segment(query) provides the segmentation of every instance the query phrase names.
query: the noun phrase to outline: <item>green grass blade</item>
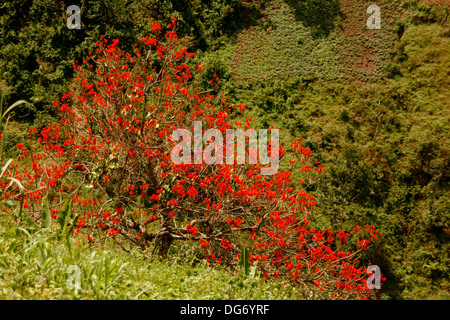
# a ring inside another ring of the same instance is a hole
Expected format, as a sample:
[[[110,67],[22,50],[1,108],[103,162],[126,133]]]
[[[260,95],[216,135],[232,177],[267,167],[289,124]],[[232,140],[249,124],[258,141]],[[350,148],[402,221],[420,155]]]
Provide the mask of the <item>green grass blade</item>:
[[[21,193],[21,197],[19,213],[19,217],[23,219],[29,226],[34,228],[39,227],[37,223],[27,214],[24,214],[23,212],[23,208],[25,196],[25,189],[21,182],[18,179],[10,177],[7,179],[9,179],[18,185],[19,188]]]
[[[73,220],[70,226],[66,231],[65,237],[68,239],[72,231],[77,224],[78,220],[81,215],[81,213],[78,213]]]
[[[239,262],[240,267],[241,266],[244,276],[248,276],[250,272],[250,254],[248,248],[242,248],[241,255]]]
[[[60,225],[60,231],[58,234],[58,239],[60,239],[64,232],[66,228],[68,218],[70,210],[71,210],[71,200],[67,198],[61,210],[58,215],[57,219],[57,223]]]
[[[6,129],[8,125],[10,117],[8,117],[5,124],[4,125],[1,129],[0,127],[2,135],[0,142],[0,159],[2,159],[3,155],[4,143],[6,139],[7,135],[7,131]]]
[[[9,159],[6,164],[5,164],[1,170],[1,172],[0,177],[2,177],[6,171],[8,167],[13,160],[14,159]]]
[[[24,100],[20,100],[18,101],[13,104],[7,109],[5,110],[7,111],[3,112],[1,120],[2,118],[2,121],[4,117],[16,107],[20,105],[21,104],[28,103]]]
[[[42,227],[45,228],[49,228],[51,225],[51,218],[49,205],[48,198],[46,197],[44,197],[42,201]]]
[[[17,179],[15,178],[9,177],[7,178],[17,184],[19,188],[21,193],[24,193],[24,189],[25,189],[21,182]]]
[[[28,225],[29,226],[32,228],[38,229],[39,227],[39,225],[26,213],[22,213],[23,217],[23,219]],[[23,206],[21,203],[21,207]]]
[[[3,93],[0,89],[0,129],[2,128],[2,124],[3,112]]]
[[[71,208],[71,203],[70,199],[66,199],[66,200],[61,210],[58,215],[57,220],[57,222],[60,226],[62,228],[66,225],[68,216]]]

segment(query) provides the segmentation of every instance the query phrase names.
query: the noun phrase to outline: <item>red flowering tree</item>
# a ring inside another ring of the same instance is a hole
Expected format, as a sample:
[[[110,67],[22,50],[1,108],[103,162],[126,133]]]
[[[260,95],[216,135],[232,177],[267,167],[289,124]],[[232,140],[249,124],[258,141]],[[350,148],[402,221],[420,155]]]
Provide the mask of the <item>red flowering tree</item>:
[[[37,222],[42,214],[42,200],[47,197],[54,220],[62,209],[65,199],[70,199],[73,213],[80,214],[73,233],[83,235],[89,242],[103,242],[109,239],[120,245],[127,243],[145,248],[151,246],[162,256],[166,256],[173,241],[189,241],[196,244],[209,263],[235,265],[242,248],[249,247],[250,262],[256,266],[264,277],[280,277],[300,288],[306,298],[340,298],[367,297],[371,292],[366,285],[366,267],[358,265],[357,256],[368,249],[380,234],[373,226],[356,227],[352,235],[343,231],[318,230],[310,225],[308,218],[316,202],[313,196],[300,189],[301,185],[292,179],[292,171],[297,166],[305,175],[314,172],[310,163],[310,150],[305,148],[299,140],[292,143],[293,159],[289,159],[292,170],[263,176],[257,164],[196,164],[175,164],[170,157],[176,142],[171,138],[174,130],[182,128],[192,130],[195,121],[202,121],[203,130],[216,129],[223,133],[242,124],[228,120],[231,114],[244,110],[246,106],[229,106],[225,96],[217,97],[194,87],[193,73],[200,71],[201,67],[189,68],[189,60],[194,54],[187,51],[182,40],[175,33],[176,19],[172,19],[163,38],[161,26],[153,22],[153,36],[142,38],[132,54],[121,51],[118,40],[109,41],[103,37],[85,60],[73,66],[77,74],[72,89],[54,104],[60,112],[60,121],[39,132],[31,129],[30,138],[39,140],[42,149],[30,150],[21,144],[22,159],[31,159],[31,167],[23,167],[14,162],[6,174],[21,181],[25,188],[24,210]],[[18,199],[18,190],[6,193],[3,198]],[[277,150],[267,149],[272,153],[277,151],[282,159],[286,150],[277,146]],[[244,128],[249,129],[252,119],[247,119]],[[324,168],[316,165],[315,170],[320,173]],[[219,81],[215,76],[211,83]]]

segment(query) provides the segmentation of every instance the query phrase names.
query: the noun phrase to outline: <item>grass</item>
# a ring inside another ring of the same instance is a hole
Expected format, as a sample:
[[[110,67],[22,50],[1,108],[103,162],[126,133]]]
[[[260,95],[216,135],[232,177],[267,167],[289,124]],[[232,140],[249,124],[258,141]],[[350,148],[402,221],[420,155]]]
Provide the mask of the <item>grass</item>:
[[[259,278],[243,278],[224,269],[209,266],[204,263],[192,264],[193,260],[186,259],[183,263],[178,260],[161,261],[150,259],[147,253],[140,251],[124,252],[117,248],[90,247],[86,244],[72,239],[71,251],[65,244],[52,240],[50,235],[40,231],[31,234],[25,229],[17,226],[8,213],[0,213],[0,300],[25,299],[33,300],[66,299],[108,300],[113,299],[127,300],[131,299],[156,299],[160,300],[183,299],[209,299],[220,300],[224,299],[275,300],[288,299],[294,296],[291,290],[280,283],[263,281]],[[78,276],[80,287],[76,286]]]

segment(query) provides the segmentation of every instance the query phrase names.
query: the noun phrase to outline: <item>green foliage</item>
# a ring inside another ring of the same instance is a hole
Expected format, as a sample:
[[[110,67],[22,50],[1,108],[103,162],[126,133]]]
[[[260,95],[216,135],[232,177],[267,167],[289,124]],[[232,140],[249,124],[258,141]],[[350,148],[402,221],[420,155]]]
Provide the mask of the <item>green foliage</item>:
[[[49,204],[47,196],[42,199],[42,228],[49,228],[51,225],[51,218]]]
[[[378,265],[389,280],[385,285],[390,291],[379,293],[385,298],[430,298],[448,295],[449,285],[448,268],[450,203],[449,184],[450,147],[448,141],[450,122],[448,111],[449,92],[445,89],[450,86],[447,73],[450,63],[448,22],[445,18],[447,8],[415,1],[406,6],[403,20],[398,20],[395,50],[385,62],[385,76],[372,83],[357,84],[316,81],[303,78],[291,85],[286,81],[267,81],[255,86],[248,77],[236,93],[238,100],[245,100],[249,111],[246,115],[252,117],[254,127],[266,128],[271,124],[280,128],[281,137],[286,142],[292,137],[303,136],[307,147],[311,148],[327,171],[319,182],[311,181],[307,188],[316,195],[319,205],[310,221],[322,228],[333,226],[346,230],[355,224],[375,224],[386,236],[383,246],[374,251],[370,262]],[[384,18],[393,12],[382,8]],[[259,60],[256,65],[268,65]],[[253,74],[249,68],[243,74]],[[233,74],[241,74],[237,67]],[[295,102],[288,105],[288,99]]]
[[[10,118],[14,113],[14,109],[18,106],[26,102],[22,100],[16,102],[9,107],[3,110],[3,93],[4,92],[0,91],[0,141],[0,160],[3,160],[2,154],[3,154],[4,143],[6,136],[8,124]],[[25,196],[25,190],[20,180],[8,175],[7,179],[11,181],[3,188],[1,195],[1,199],[4,200],[3,196],[13,183],[16,184],[19,189],[20,193],[20,198],[19,219],[23,219],[27,224],[29,226],[33,228],[37,227],[37,225],[33,219],[25,213],[23,213],[24,200]],[[13,159],[9,159],[3,167],[0,174],[0,179],[4,176],[6,171],[11,164]],[[10,208],[14,206],[14,204],[7,201],[0,201],[0,205],[4,205]],[[5,122],[4,123],[5,117],[7,117]]]
[[[71,203],[70,199],[66,199],[61,210],[58,215],[57,219],[57,223],[58,223],[61,230],[63,230],[67,225],[67,223],[71,209]]]
[[[0,160],[4,159],[3,158],[3,153],[5,142],[7,135],[7,129],[10,118],[14,116],[14,109],[15,109],[22,104],[26,104],[26,101],[22,100],[20,100],[14,103],[10,106],[4,109],[4,102],[3,104],[4,95],[2,91],[0,89],[0,135],[1,133],[0,140]]]
[[[15,183],[18,187],[20,191],[20,201],[18,217],[19,219],[20,220],[24,222],[27,228],[36,229],[39,227],[35,221],[26,213],[23,210],[25,198],[25,189],[21,182],[17,179],[10,177],[8,177],[8,179]]]
[[[295,10],[283,1],[275,0],[269,2],[263,11],[264,15],[259,19],[257,24],[248,27],[245,32],[240,33],[236,43],[234,56],[232,57],[231,64],[234,78],[238,85],[244,88],[250,84],[269,83],[277,79],[281,80],[312,79],[321,79],[326,80],[337,79],[341,78],[341,68],[336,43],[338,36],[337,30],[332,31],[326,38],[316,38],[315,31],[305,26],[303,22],[297,18]]]
[[[184,23],[179,33],[185,35],[191,35],[195,40],[197,48],[203,51],[209,49],[216,50],[219,46],[228,42],[230,37],[234,37],[238,30],[242,29],[244,21],[242,17],[248,14],[248,10],[242,5],[242,1],[238,0],[217,0],[213,1],[197,0],[183,1],[185,0],[171,0],[172,10],[179,14],[175,16],[184,22]]]
[[[415,0],[394,1],[380,0],[383,25],[381,30],[365,30],[365,10],[371,1],[327,1],[317,0],[291,1],[153,0],[149,1],[91,0],[81,1],[83,30],[68,30],[65,24],[67,6],[76,2],[41,0],[16,0],[3,3],[0,9],[0,67],[2,87],[6,87],[5,101],[27,100],[33,103],[14,107],[17,115],[31,114],[29,123],[10,124],[8,137],[2,127],[2,148],[9,157],[14,155],[14,144],[27,139],[27,126],[32,122],[39,129],[54,121],[50,102],[67,89],[73,75],[72,62],[86,55],[92,43],[102,34],[108,38],[119,37],[126,50],[150,32],[152,20],[166,21],[170,14],[179,19],[179,34],[188,37],[197,53],[196,62],[205,65],[199,83],[206,89],[213,74],[221,79],[214,93],[231,94],[230,100],[244,101],[254,127],[267,128],[272,124],[281,129],[281,138],[285,143],[293,137],[303,136],[306,147],[311,148],[327,171],[320,181],[309,181],[307,189],[315,194],[320,205],[311,219],[321,227],[340,227],[345,229],[355,224],[375,224],[386,235],[385,244],[374,253],[372,263],[378,264],[388,279],[382,298],[419,298],[448,297],[450,283],[448,266],[450,194],[448,190],[450,161],[448,100],[450,45],[448,22],[448,7]],[[5,274],[16,267],[18,276],[2,280],[0,296],[9,297],[14,292],[17,298],[56,297],[105,298],[239,298],[241,294],[249,299],[286,297],[286,292],[269,291],[258,296],[252,289],[256,282],[240,282],[227,274],[201,266],[195,268],[157,264],[143,267],[133,261],[135,269],[132,277],[117,265],[106,281],[105,268],[119,262],[95,255],[85,261],[76,257],[90,256],[84,247],[75,247],[68,256],[65,247],[46,240],[13,241],[12,237],[0,242],[2,246],[0,264]],[[71,264],[80,265],[87,290],[75,294],[64,286],[66,274],[54,270],[67,268]],[[67,239],[78,218],[69,223],[69,210],[60,213],[58,237]],[[48,210],[43,202],[42,226],[48,229]],[[44,282],[33,277],[36,268],[43,271]],[[30,254],[23,264],[19,259],[26,247]],[[39,246],[49,262],[37,259]],[[13,113],[4,112],[0,119],[7,121]],[[207,278],[208,291],[200,279]],[[12,208],[16,204],[1,203]],[[109,289],[102,293],[100,287]]]
[[[72,204],[71,199],[66,199],[61,210],[60,211],[57,218],[57,222],[59,226],[59,229],[57,235],[58,240],[64,239],[65,243],[69,246],[69,251],[71,247],[69,237],[78,221],[79,217],[81,216],[81,212],[74,217],[70,223],[69,219],[71,215]],[[47,201],[47,207],[48,205],[48,199]]]
[[[326,37],[336,28],[340,10],[340,0],[306,0],[300,1],[288,0],[287,2],[294,10],[296,19],[302,21],[306,26],[312,30],[315,37]]]
[[[243,276],[246,277],[250,274],[250,265],[251,267],[250,258],[250,254],[248,248],[243,247],[242,250],[239,262],[238,262],[241,268]]]
[[[74,240],[70,239],[73,244],[70,252],[66,245],[53,241],[50,234],[38,233],[33,234],[15,225],[11,218],[1,212],[0,220],[0,299],[25,299],[29,300],[72,299],[130,300],[147,299],[238,299],[260,300],[287,299],[292,297],[290,289],[276,282],[268,282],[257,279],[240,279],[228,272],[202,264],[191,266],[188,260],[181,264],[176,261],[149,261],[144,252],[138,251],[127,253],[116,247],[106,248],[102,250],[84,245],[75,245]],[[68,284],[75,285],[75,274],[79,271],[80,288],[74,287],[70,288]]]
[[[103,35],[108,39],[119,38],[124,50],[131,51],[134,45],[141,37],[149,34],[155,19],[166,23],[171,15],[179,19],[181,28],[177,33],[182,36],[189,36],[195,40],[194,48],[204,50],[216,49],[243,27],[243,16],[248,15],[252,8],[248,8],[238,0],[229,1],[219,0],[212,1],[194,0],[190,1],[146,0],[86,0],[80,1],[46,0],[32,1],[12,0],[0,5],[0,80],[7,85],[6,99],[12,101],[22,98],[33,103],[24,106],[18,113],[32,120],[38,119],[34,126],[40,127],[43,119],[47,123],[52,120],[44,115],[37,115],[36,112],[43,112],[50,117],[54,115],[51,102],[68,89],[68,85],[73,76],[72,62],[87,56],[89,50],[93,49],[92,44]],[[66,10],[69,5],[80,5],[82,29],[69,30],[66,25],[67,15]]]
[[[0,174],[0,178],[3,179],[6,171],[10,165],[13,160],[14,159],[9,159],[6,163],[2,168]],[[14,203],[9,200],[3,201],[4,200],[0,201],[0,205],[5,206],[9,208],[12,208],[14,205]],[[6,187],[4,187],[1,193],[1,199],[4,199],[4,196],[7,191],[11,185],[13,181],[9,182]],[[21,184],[19,185],[19,189]]]

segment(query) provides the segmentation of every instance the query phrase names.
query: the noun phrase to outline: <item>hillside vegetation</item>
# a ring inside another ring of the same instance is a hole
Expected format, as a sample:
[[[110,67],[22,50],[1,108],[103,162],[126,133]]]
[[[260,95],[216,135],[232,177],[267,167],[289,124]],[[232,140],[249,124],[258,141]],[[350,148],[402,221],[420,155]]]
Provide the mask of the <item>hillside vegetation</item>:
[[[68,91],[74,76],[72,63],[85,57],[102,34],[109,39],[119,38],[125,50],[130,50],[142,37],[151,33],[153,19],[167,23],[171,15],[179,20],[179,33],[196,53],[194,63],[205,64],[201,74],[195,81],[206,89],[213,75],[220,79],[214,93],[229,95],[229,102],[246,104],[245,117],[251,117],[255,128],[279,127],[281,141],[286,145],[301,135],[304,143],[327,171],[318,178],[307,182],[307,191],[315,195],[319,204],[311,216],[311,223],[324,230],[330,228],[352,229],[354,225],[375,225],[384,235],[382,244],[364,263],[377,264],[388,280],[376,296],[380,299],[450,299],[449,225],[450,211],[449,171],[450,163],[449,131],[450,127],[450,7],[445,0],[378,0],[382,22],[380,30],[368,30],[366,9],[374,1],[344,0],[231,0],[150,0],[123,1],[119,0],[81,1],[83,29],[67,30],[65,9],[75,1],[49,0],[11,0],[0,5],[0,87],[8,105],[20,99],[30,102],[17,107],[9,132],[3,136],[7,157],[18,156],[17,143],[26,143],[30,127],[43,128],[58,117],[52,103]],[[60,261],[58,252],[66,249],[43,239],[31,240],[17,230],[21,245],[17,245],[11,232],[10,210],[4,209],[0,217],[3,222],[0,238],[3,253],[0,263],[0,297],[6,297],[20,288],[20,298],[66,298],[69,294],[63,287],[64,279],[46,266],[42,269],[58,293],[50,293],[42,288],[28,289],[35,280],[27,272],[38,256],[20,262],[18,256],[42,247],[37,265],[46,263],[46,259],[62,270],[76,261],[77,250]],[[234,282],[228,273],[191,268],[181,263],[170,267],[162,263],[149,266],[150,276],[168,268],[179,289],[189,282],[194,292],[180,290],[170,296],[166,291],[167,283],[160,283],[159,293],[150,294],[144,284],[128,294],[123,287],[100,298],[133,298],[139,295],[155,298],[285,299],[295,297],[290,290],[269,283],[261,296],[247,288],[257,285],[240,282],[240,291],[217,291],[206,297],[189,274],[207,278],[211,287],[226,287]],[[116,271],[116,276],[128,283],[142,282],[142,269],[128,272]],[[99,298],[93,285],[84,298]],[[100,258],[92,254],[92,260],[101,265],[107,259],[100,253]],[[16,277],[7,271],[14,268],[25,271]],[[119,265],[129,259],[116,252]],[[132,259],[145,259],[136,253]],[[133,260],[130,264],[146,268]],[[244,120],[238,113],[235,120]],[[180,248],[171,251],[174,257]]]

